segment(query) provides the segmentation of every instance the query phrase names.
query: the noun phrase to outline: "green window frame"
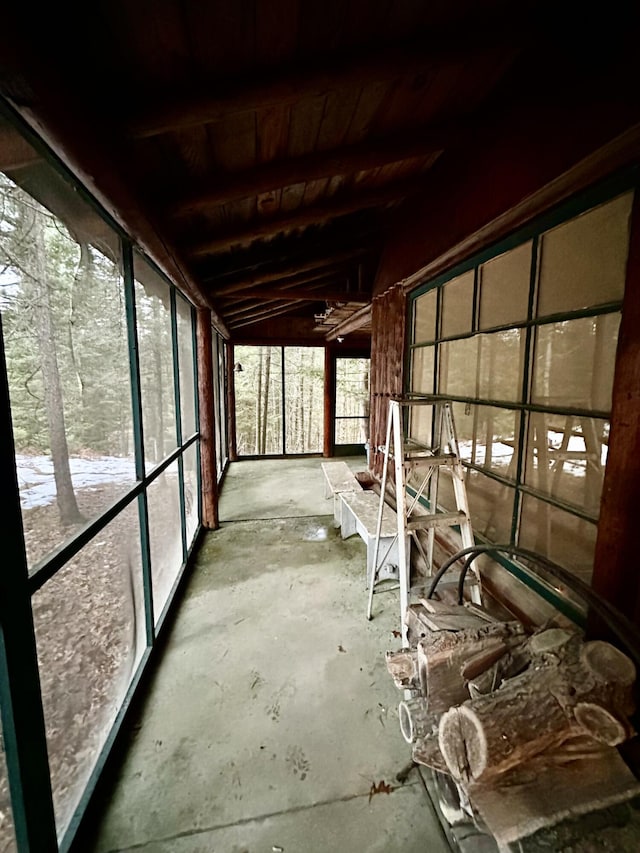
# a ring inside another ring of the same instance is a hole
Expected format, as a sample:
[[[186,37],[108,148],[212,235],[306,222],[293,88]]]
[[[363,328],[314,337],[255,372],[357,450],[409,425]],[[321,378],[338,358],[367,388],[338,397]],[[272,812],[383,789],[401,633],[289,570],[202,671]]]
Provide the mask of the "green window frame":
[[[0,445],[0,485],[3,507],[0,524],[6,556],[0,578],[0,706],[13,825],[18,851],[69,850],[127,712],[157,644],[201,532],[201,488],[196,335],[196,309],[158,267],[134,245],[130,238],[7,104],[0,100],[0,120],[10,123],[39,152],[54,178],[71,188],[113,232],[120,241],[124,290],[135,470],[135,483],[58,547],[33,565],[28,565],[18,487],[8,380],[0,316],[0,415],[5,439]],[[98,751],[87,784],[66,825],[56,828],[31,600],[113,521],[133,507],[138,517],[141,564],[135,568],[140,575],[143,592],[145,646],[130,677],[113,722]],[[171,334],[172,395],[175,412],[175,446],[150,469],[145,469],[145,440],[141,397],[138,322],[135,293],[134,253],[138,262],[147,265],[168,293]],[[159,613],[154,613],[149,522],[148,490],[172,464],[178,467],[178,480],[181,559],[166,600]],[[188,540],[185,498],[185,453],[190,455],[192,474],[194,450],[198,518]],[[195,430],[185,427],[181,417],[183,399],[180,384],[192,383]],[[180,365],[178,313],[182,318],[183,350],[191,355]],[[224,355],[216,365],[220,390],[225,389]],[[222,421],[226,400],[220,392],[216,417]],[[221,440],[226,449],[226,430],[221,431]]]
[[[531,474],[535,463],[540,471],[544,443],[539,439],[533,448],[534,425],[551,416],[568,426],[556,428],[558,437],[564,429],[573,438],[575,423],[588,451],[586,434],[589,424],[593,433],[607,439],[610,408],[602,403],[607,394],[596,388],[588,399],[543,399],[535,397],[536,345],[556,329],[581,331],[580,324],[602,326],[606,340],[611,342],[622,307],[622,292],[609,299],[612,288],[606,289],[606,300],[556,312],[537,313],[542,252],[546,235],[621,198],[630,215],[633,192],[638,182],[635,168],[581,194],[485,250],[411,291],[408,302],[405,393],[434,395],[434,399],[454,400],[454,407],[476,416],[490,411],[489,420],[508,415],[515,420],[511,466],[488,465],[489,438],[484,448],[485,458],[477,453],[475,438],[460,446],[464,464],[471,478],[486,477],[494,486],[488,491],[507,495],[512,517],[475,534],[479,541],[516,545],[526,540],[531,548],[531,530],[525,530],[523,510],[561,515],[577,527],[581,536],[597,529],[598,509],[593,500],[588,506],[567,498],[568,489],[545,490]],[[486,264],[517,254],[528,259],[526,272],[510,270],[512,290],[501,304],[498,292],[491,293],[493,313],[499,318],[492,325],[482,300],[482,276]],[[584,618],[580,608],[566,601],[551,588],[542,587],[520,565],[501,559],[501,563],[579,622]],[[506,371],[508,380],[498,381],[498,393],[490,393],[496,384],[495,372],[483,363],[483,352],[490,352],[501,336],[507,343],[498,348],[503,375]],[[607,348],[605,370],[612,382],[615,349]],[[563,389],[558,372],[545,365],[547,382]],[[569,457],[566,435],[555,451]],[[467,320],[464,329],[452,310],[455,306]],[[450,309],[445,327],[443,323],[448,301]],[[594,350],[593,358],[603,358],[603,353]],[[434,428],[424,421],[423,432]]]

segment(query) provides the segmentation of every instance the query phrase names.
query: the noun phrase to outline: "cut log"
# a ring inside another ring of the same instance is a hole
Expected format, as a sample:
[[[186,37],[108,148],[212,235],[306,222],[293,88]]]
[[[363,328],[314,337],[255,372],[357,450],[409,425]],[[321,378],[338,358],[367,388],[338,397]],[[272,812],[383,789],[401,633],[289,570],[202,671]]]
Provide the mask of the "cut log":
[[[533,634],[529,640],[529,649],[533,655],[542,655],[548,653],[556,652],[564,646],[573,636],[570,632],[559,629],[549,629]]]
[[[574,707],[574,717],[580,727],[597,741],[610,746],[615,746],[627,739],[629,732],[627,727],[607,709],[599,705],[588,702],[581,702]]]
[[[584,663],[584,648],[577,634],[567,639],[554,634],[546,642],[542,634],[533,647],[543,652],[525,672],[506,681],[503,687],[486,695],[476,697],[457,708],[451,708],[441,719],[439,727],[439,744],[446,762],[455,778],[468,783],[501,773],[579,734],[586,733],[599,742],[613,747],[625,740],[633,730],[626,718],[633,708],[630,686],[603,680],[603,672],[596,678]],[[626,679],[629,673],[626,663],[608,649],[598,648],[586,653],[586,658],[599,663],[612,659],[617,663],[614,676]],[[503,664],[506,655],[495,665]],[[530,641],[525,651],[531,651]]]
[[[440,772],[448,773],[448,767],[440,750],[438,737],[438,733],[436,732],[418,739],[413,745],[412,752],[413,760],[418,763]]]
[[[508,680],[520,674],[530,666],[531,658],[524,644],[523,644],[508,651],[487,669],[474,677],[468,684],[469,692],[472,698],[488,694],[498,689]]]
[[[543,690],[532,690],[531,683],[523,683],[518,691],[502,690],[449,710],[442,716],[439,726],[439,746],[448,768],[455,779],[467,784],[503,772],[550,747],[560,743],[574,733],[573,721],[565,713],[562,707],[551,694]]]
[[[397,652],[392,652],[388,651],[385,656],[387,669],[393,679],[396,686],[400,689],[417,689],[419,686],[419,681],[417,659],[417,653],[415,649],[404,649]]]
[[[398,708],[400,726],[403,737],[410,744],[433,733],[438,727],[439,718],[437,714],[429,713],[426,701],[420,697],[401,701]]]
[[[464,664],[461,670],[461,675],[466,681],[470,681],[476,678],[490,668],[502,657],[507,653],[507,645],[500,640],[495,646],[482,651],[467,660]]]
[[[486,624],[480,629],[451,632],[445,631],[429,633],[418,645],[417,651],[420,685],[423,695],[427,698],[430,713],[442,713],[454,705],[458,705],[469,698],[469,692],[463,671],[469,659],[474,658],[477,670],[482,656],[486,656],[487,666],[491,665],[492,655],[502,653],[504,649],[524,642],[526,635],[521,623],[505,623]]]
[[[580,657],[582,662],[600,682],[611,682],[622,685],[629,686],[636,680],[636,670],[633,661],[618,649],[609,643],[602,641],[591,641],[586,643],[581,647]]]

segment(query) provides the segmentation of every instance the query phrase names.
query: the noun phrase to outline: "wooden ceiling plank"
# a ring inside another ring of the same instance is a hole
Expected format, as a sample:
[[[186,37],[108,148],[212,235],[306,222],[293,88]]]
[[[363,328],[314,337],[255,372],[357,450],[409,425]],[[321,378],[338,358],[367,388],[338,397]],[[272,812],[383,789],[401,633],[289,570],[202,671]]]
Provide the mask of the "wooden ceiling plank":
[[[298,42],[299,24],[299,0],[268,0],[268,2],[256,2],[256,62],[261,68],[267,65],[280,64],[291,59],[295,54]]]
[[[421,186],[415,182],[402,182],[370,192],[351,193],[325,204],[310,206],[288,216],[282,216],[269,220],[251,223],[246,226],[193,245],[189,251],[191,256],[211,255],[227,251],[236,244],[276,235],[288,230],[320,224],[342,216],[369,208],[382,206],[417,192]]]
[[[181,3],[186,18],[194,65],[200,78],[214,79],[220,75],[233,74],[254,66],[256,47],[255,15],[254,10],[255,0],[243,0],[234,4],[226,0],[207,0],[207,2],[197,2]]]
[[[285,156],[288,146],[288,140],[290,117],[290,110],[288,106],[274,106],[256,112],[256,142],[258,162],[262,164],[281,159]],[[273,187],[264,192],[260,192],[254,189],[252,195],[257,196],[257,208],[259,213],[275,214],[279,212],[282,193],[281,187]]]
[[[423,36],[384,50],[379,49],[363,53],[351,50],[327,63],[325,58],[305,66],[294,65],[256,76],[253,80],[229,82],[218,92],[195,98],[185,94],[173,101],[146,111],[139,109],[139,118],[131,122],[131,131],[135,137],[143,137],[167,132],[179,128],[225,120],[231,115],[276,105],[295,104],[306,98],[381,81],[415,76],[437,63],[467,59],[473,55],[500,50],[515,42],[516,35],[492,26],[487,32],[462,33],[458,30],[445,35],[433,32],[430,37]]]
[[[371,137],[371,131],[381,107],[385,102],[392,84],[390,80],[386,80],[368,84],[362,88],[360,98],[347,135],[347,143],[352,144],[358,144]],[[411,133],[405,135],[410,137]]]
[[[317,150],[330,150],[343,146],[355,114],[363,86],[359,85],[328,92],[323,119],[320,127],[316,146]]]
[[[201,188],[182,199],[173,202],[169,211],[177,215],[190,213],[196,210],[225,203],[232,199],[253,196],[279,188],[340,175],[369,170],[441,150],[464,131],[463,122],[450,122],[437,126],[409,129],[370,141],[263,164],[228,176],[220,176],[207,187]]]

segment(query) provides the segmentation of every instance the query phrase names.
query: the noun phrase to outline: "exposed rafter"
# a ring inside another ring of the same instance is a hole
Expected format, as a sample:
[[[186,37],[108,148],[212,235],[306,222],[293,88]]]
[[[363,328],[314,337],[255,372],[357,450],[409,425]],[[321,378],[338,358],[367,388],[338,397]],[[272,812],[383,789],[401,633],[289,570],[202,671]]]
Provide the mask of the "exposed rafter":
[[[310,288],[300,288],[296,287],[289,290],[275,289],[270,289],[263,291],[259,289],[253,289],[242,292],[242,298],[261,299],[278,299],[295,301],[300,299],[311,300],[364,303],[370,300],[370,296],[364,293],[351,292],[339,289],[329,284],[320,283],[317,290]],[[223,313],[229,313],[223,307]]]
[[[277,289],[287,290],[296,287],[301,284],[326,283],[329,279],[335,282],[336,279],[347,278],[347,269],[345,265],[337,265],[301,273],[289,272],[285,276],[279,275],[272,281],[282,283],[277,286]],[[254,284],[243,279],[215,289],[216,297],[221,298],[240,293],[243,297],[245,292],[255,287],[262,293],[265,288],[265,283]],[[265,282],[268,284],[273,282]]]
[[[11,127],[0,124],[0,171],[9,172],[32,164],[41,158],[32,146],[19,134]]]
[[[320,270],[342,264],[352,260],[373,256],[372,246],[362,246],[345,250],[343,243],[337,245],[331,242],[319,243],[315,240],[308,252],[295,252],[293,246],[291,252],[282,257],[278,256],[271,264],[264,263],[255,268],[251,264],[253,257],[251,252],[241,253],[234,259],[239,262],[242,257],[247,257],[247,266],[243,268],[234,266],[233,270],[217,275],[201,275],[202,280],[207,284],[215,286],[215,291],[224,292],[225,288],[241,285],[240,289],[260,284],[267,284],[304,273]]]
[[[345,175],[360,171],[370,170],[403,160],[434,154],[442,150],[463,131],[462,122],[415,129],[408,128],[402,133],[371,141],[264,164],[224,178],[217,176],[204,186],[201,181],[197,190],[181,199],[177,199],[166,211],[171,215],[182,215],[285,187],[338,175]]]
[[[447,33],[432,32],[398,45],[391,49],[370,49],[366,52],[351,51],[345,55],[307,65],[281,68],[269,73],[262,73],[253,79],[232,81],[198,98],[186,93],[172,102],[158,105],[130,123],[131,133],[137,137],[147,137],[217,121],[235,114],[277,105],[293,104],[305,98],[319,96],[351,86],[360,86],[415,75],[451,62],[467,62],[473,58],[512,48],[515,54],[517,40],[522,38],[522,31],[507,33],[493,22],[482,33],[468,30],[463,34],[456,28]]]
[[[294,309],[297,305],[303,303],[288,303],[287,305],[266,309],[262,312],[258,312],[249,317],[243,318],[236,322],[230,323],[230,326],[232,331],[238,328],[255,323],[257,321],[288,313]]]
[[[420,183],[414,180],[410,182],[405,181],[386,187],[367,192],[359,192],[346,194],[338,199],[332,199],[327,203],[310,206],[290,215],[276,217],[251,223],[211,239],[204,240],[190,248],[190,254],[194,256],[211,255],[227,251],[236,244],[249,242],[256,239],[270,237],[288,230],[322,224],[336,218],[369,208],[383,206],[417,192],[420,188]]]

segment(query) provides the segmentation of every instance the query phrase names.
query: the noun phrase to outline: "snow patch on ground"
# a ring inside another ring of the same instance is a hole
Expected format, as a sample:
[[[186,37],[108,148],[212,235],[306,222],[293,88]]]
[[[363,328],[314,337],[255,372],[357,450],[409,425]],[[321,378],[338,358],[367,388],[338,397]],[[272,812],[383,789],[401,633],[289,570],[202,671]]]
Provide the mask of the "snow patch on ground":
[[[46,506],[54,502],[56,498],[56,489],[53,471],[53,464],[50,456],[29,456],[16,454],[16,466],[22,509],[29,509]],[[135,480],[134,459],[104,456],[91,458],[70,457],[69,462],[74,490],[87,489],[107,483],[133,484]]]

